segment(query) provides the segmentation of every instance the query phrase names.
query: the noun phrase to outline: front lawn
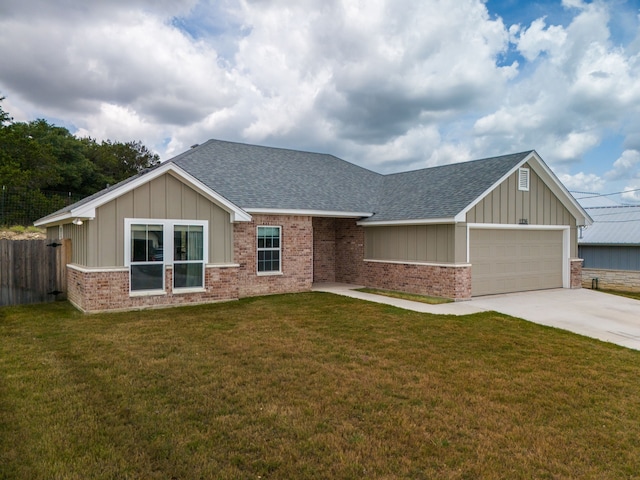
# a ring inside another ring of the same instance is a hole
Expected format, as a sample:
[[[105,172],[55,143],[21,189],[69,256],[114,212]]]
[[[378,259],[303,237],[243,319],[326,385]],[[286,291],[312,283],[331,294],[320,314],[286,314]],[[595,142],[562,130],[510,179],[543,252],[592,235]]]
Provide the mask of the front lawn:
[[[58,479],[173,478],[267,479],[452,478],[637,478],[640,467],[640,353],[491,312],[462,317],[427,315],[323,293],[263,297],[199,307],[84,316],[65,303],[0,309],[0,478]]]

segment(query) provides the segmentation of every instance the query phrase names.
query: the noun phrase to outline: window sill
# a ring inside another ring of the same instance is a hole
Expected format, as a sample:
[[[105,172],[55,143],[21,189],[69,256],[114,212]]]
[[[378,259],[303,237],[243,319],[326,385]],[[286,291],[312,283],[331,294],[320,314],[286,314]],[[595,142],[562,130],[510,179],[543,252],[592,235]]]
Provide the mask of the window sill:
[[[129,295],[131,297],[153,296],[162,296],[167,295],[167,292],[163,290],[145,290],[143,291],[131,291]]]
[[[178,295],[182,294],[199,293],[204,293],[207,291],[205,288],[199,287],[195,287],[197,288],[174,288],[172,292],[173,294]]]
[[[257,272],[257,276],[279,276],[283,275],[283,272],[281,271],[277,271],[279,272]]]

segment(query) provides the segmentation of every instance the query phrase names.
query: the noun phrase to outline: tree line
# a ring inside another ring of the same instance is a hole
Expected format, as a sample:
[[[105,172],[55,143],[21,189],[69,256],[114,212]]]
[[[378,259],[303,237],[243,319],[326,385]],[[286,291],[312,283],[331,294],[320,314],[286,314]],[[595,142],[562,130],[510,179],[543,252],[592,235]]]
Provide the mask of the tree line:
[[[0,224],[29,223],[64,206],[71,196],[75,199],[87,196],[125,179],[159,163],[159,156],[152,152],[139,141],[120,142],[108,140],[99,142],[91,138],[78,138],[63,127],[56,126],[43,119],[26,122],[17,122],[0,106],[0,186],[2,193],[0,200]],[[50,199],[50,205],[36,208],[31,203],[46,204]],[[13,205],[11,213],[6,210],[8,204]]]

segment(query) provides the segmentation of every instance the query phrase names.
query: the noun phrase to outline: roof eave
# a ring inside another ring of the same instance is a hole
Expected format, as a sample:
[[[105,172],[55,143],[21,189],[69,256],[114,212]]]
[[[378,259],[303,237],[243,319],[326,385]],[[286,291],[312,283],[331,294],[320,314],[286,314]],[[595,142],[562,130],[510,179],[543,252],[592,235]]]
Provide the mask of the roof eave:
[[[415,219],[397,220],[382,220],[378,221],[370,220],[365,220],[357,222],[357,225],[369,227],[372,226],[403,226],[416,225],[439,224],[447,224],[456,223],[455,217],[447,217],[445,218]]]

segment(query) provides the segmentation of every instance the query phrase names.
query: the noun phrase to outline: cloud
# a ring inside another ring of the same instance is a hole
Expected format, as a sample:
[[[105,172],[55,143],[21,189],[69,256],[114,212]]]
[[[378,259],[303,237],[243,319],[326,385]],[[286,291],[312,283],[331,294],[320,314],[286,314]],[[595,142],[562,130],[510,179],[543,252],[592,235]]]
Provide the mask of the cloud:
[[[501,19],[482,0],[463,0],[454,3],[435,0],[374,0],[367,2],[340,0],[307,0],[299,3],[282,0],[135,0],[91,1],[6,0],[0,4],[0,59],[0,94],[8,97],[3,106],[19,120],[45,116],[95,138],[125,141],[138,138],[167,158],[211,137],[331,153],[384,173],[534,149],[572,184],[586,190],[636,173],[621,160],[611,167],[602,162],[597,173],[589,174],[580,162],[612,132],[623,135],[627,151],[640,151],[640,38],[636,13],[626,15],[625,40],[613,38],[625,4],[563,0],[566,15],[561,23],[547,16],[507,29]]]
[[[609,180],[624,180],[637,177],[639,173],[640,159],[640,151],[636,150],[625,150],[619,158],[614,162],[613,169],[606,172],[605,177]]]
[[[562,174],[558,177],[568,190],[586,192],[597,192],[601,191],[605,184],[604,179],[594,174],[585,174],[584,172],[580,172],[574,175],[566,174]]]
[[[633,184],[625,187],[624,191],[621,195],[621,197],[624,201],[631,202],[640,202],[640,184]]]

